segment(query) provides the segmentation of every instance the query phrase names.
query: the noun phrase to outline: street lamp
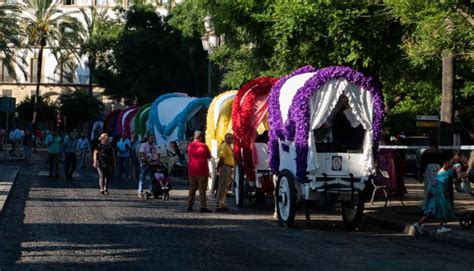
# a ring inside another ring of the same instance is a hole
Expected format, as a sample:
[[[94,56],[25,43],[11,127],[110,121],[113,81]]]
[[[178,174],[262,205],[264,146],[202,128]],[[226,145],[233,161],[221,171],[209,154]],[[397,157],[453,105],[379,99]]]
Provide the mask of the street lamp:
[[[211,93],[211,62],[210,57],[212,53],[213,49],[220,45],[220,40],[219,36],[216,35],[214,31],[214,27],[212,21],[212,17],[208,15],[204,19],[204,26],[206,31],[206,35],[202,37],[201,38],[203,49],[208,52],[208,91],[207,96],[210,97]]]

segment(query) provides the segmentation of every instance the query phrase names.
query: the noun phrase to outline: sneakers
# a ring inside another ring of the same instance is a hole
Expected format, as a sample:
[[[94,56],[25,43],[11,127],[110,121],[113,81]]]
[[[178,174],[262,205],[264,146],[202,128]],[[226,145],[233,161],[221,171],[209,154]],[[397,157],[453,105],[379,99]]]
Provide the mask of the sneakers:
[[[188,207],[187,210],[187,212],[193,212],[193,208],[192,207]]]
[[[413,225],[416,230],[419,234],[423,234],[423,229],[424,225],[417,223],[416,223]]]
[[[229,210],[230,209],[223,207],[219,207],[221,208],[216,208],[215,211],[220,212],[228,212]]]
[[[207,208],[201,208],[200,211],[202,213],[212,213],[212,210],[211,210]]]
[[[104,194],[107,195],[109,194],[108,190],[104,190]]]
[[[451,229],[443,226],[443,227],[437,229],[437,233],[439,234],[446,233],[451,231]]]
[[[143,199],[144,198],[144,194],[142,193],[138,193],[137,196],[139,199]]]

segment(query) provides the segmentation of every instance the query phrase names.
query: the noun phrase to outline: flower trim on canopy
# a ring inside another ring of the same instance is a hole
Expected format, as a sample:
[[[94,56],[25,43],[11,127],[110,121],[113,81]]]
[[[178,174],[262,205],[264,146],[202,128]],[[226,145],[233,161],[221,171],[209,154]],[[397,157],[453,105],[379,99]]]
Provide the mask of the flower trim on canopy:
[[[124,121],[125,125],[123,128],[123,133],[128,137],[130,137],[132,133],[131,121],[134,119],[140,108],[138,106],[134,106],[134,108],[130,110],[130,111],[126,116]]]
[[[181,97],[187,97],[188,95],[184,93],[169,93],[160,96],[155,100],[151,106],[147,124],[147,130],[156,130],[160,134],[164,136],[170,135],[177,125],[179,120],[174,119],[168,125],[163,125],[160,121],[158,113],[158,105],[163,101],[170,98]]]
[[[363,74],[348,67],[338,66],[333,66],[318,70],[311,78],[307,80],[303,86],[297,90],[296,94],[293,99],[288,112],[288,119],[285,125],[285,128],[290,137],[295,137],[296,160],[297,171],[296,176],[299,182],[304,182],[306,178],[307,158],[309,148],[308,143],[309,131],[310,107],[311,96],[328,82],[335,79],[343,78],[351,83],[364,89],[372,94],[374,110],[374,118],[372,122],[373,137],[374,141],[378,141],[381,133],[382,125],[384,114],[383,97],[379,86],[372,77],[366,77]],[[278,172],[278,167],[271,169]],[[278,149],[273,149],[272,152],[278,152]],[[275,103],[269,106],[276,106]],[[276,165],[272,163],[272,168]]]
[[[109,113],[105,118],[104,122],[104,126],[103,132],[108,133],[109,133],[109,130],[112,134],[112,136],[114,136],[116,131],[116,123],[118,116],[121,112],[122,111],[118,109]]]
[[[146,131],[146,125],[148,118],[148,113],[150,109],[151,103],[148,103],[141,107],[139,111],[137,112],[136,117],[134,124],[135,128],[135,133],[138,135],[143,137]]]
[[[185,140],[186,124],[186,122],[190,119],[189,115],[194,111],[199,108],[199,109],[204,108],[209,108],[211,101],[211,99],[207,97],[202,97],[204,98],[198,98],[192,101],[186,106],[184,110],[179,113],[173,120],[172,122],[177,122],[178,130],[178,140]],[[173,131],[172,129],[169,133],[164,136],[169,136]]]
[[[232,111],[232,106],[230,106],[230,110],[227,110],[227,106],[226,106],[229,101],[231,104],[235,97],[227,99],[222,107],[222,109],[219,113],[219,118],[216,124],[214,121],[215,107],[216,102],[224,96],[231,94],[236,93],[236,91],[227,91],[220,94],[213,99],[209,107],[206,119],[206,134],[205,132],[206,139],[206,143],[210,149],[212,148],[211,143],[212,139],[216,139],[218,141],[219,138],[217,134],[222,134],[221,129],[225,129],[226,133],[230,124],[231,126],[231,118],[229,117],[221,120],[221,114],[225,114],[230,115]],[[224,122],[223,125],[219,123]]]
[[[251,120],[254,115],[253,107],[257,94],[268,94],[271,88],[278,79],[271,77],[260,77],[245,84],[238,92],[233,103],[232,112],[232,122],[234,134],[234,155],[237,162],[243,165],[245,174],[250,181],[255,181],[255,176],[253,158],[251,148],[250,135],[256,132],[255,131],[251,124]],[[245,102],[241,105],[241,101],[245,94]]]
[[[117,131],[119,135],[121,135],[125,133],[126,129],[127,128],[123,125],[124,121],[124,116],[127,115],[127,118],[130,114],[129,112],[136,109],[139,106],[132,106],[127,108],[123,110],[122,110],[118,118],[118,127]]]
[[[296,70],[290,74],[283,77],[273,86],[270,92],[268,100],[269,104],[269,114],[268,121],[271,128],[269,131],[269,146],[268,150],[269,160],[270,167],[275,174],[278,170],[280,161],[279,156],[279,152],[278,139],[285,140],[285,131],[283,123],[279,100],[281,89],[288,79],[297,75],[306,73],[315,72],[317,69],[309,65],[300,68]]]

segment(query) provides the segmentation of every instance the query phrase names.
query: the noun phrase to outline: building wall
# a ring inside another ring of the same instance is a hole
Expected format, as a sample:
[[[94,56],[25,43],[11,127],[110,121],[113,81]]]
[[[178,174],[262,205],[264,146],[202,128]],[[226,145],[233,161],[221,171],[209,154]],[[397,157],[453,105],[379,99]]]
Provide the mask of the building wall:
[[[67,67],[63,65],[65,71],[61,72],[61,66],[56,59],[49,48],[47,46],[43,53],[43,59],[40,92],[40,95],[48,97],[54,102],[62,93],[76,89],[86,89],[89,82],[89,70],[87,66],[87,56],[72,60],[76,69],[69,71]],[[17,104],[26,97],[35,93],[36,81],[36,64],[32,59],[37,59],[38,49],[32,48],[30,49],[18,49],[16,62],[20,64],[20,56],[24,56],[27,62],[25,69],[26,73],[25,75],[19,67],[16,68],[17,79],[15,80],[10,76],[0,62],[0,95],[3,96],[15,97]],[[79,11],[80,8],[86,8],[92,5],[99,9],[103,8],[109,10],[108,15],[113,18],[115,15],[111,8],[120,4],[127,8],[131,0],[123,0],[124,4],[119,0],[63,0],[63,5],[61,9],[66,12],[72,12],[71,14],[78,19],[85,25],[84,19]],[[163,0],[147,0],[156,7],[156,12],[166,17],[168,13],[167,7],[170,5],[170,1],[173,5],[182,1]],[[105,104],[110,104],[111,100],[102,95],[103,89],[99,87],[95,86],[93,90],[95,95],[99,97]],[[10,3],[16,0],[0,0],[0,5],[6,2]]]

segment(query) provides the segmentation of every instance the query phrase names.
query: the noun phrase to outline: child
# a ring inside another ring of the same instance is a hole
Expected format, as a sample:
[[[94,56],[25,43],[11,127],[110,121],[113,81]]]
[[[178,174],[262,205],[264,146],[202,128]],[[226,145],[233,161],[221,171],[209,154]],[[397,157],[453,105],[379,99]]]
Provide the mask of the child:
[[[428,192],[425,200],[423,217],[418,222],[414,224],[415,229],[422,235],[423,223],[430,217],[441,220],[440,226],[437,230],[438,234],[449,232],[451,229],[444,226],[448,219],[454,217],[454,215],[449,197],[447,195],[447,189],[450,182],[449,179],[458,178],[458,174],[461,168],[461,164],[450,161],[446,162],[438,173],[435,180],[432,181],[428,188]]]

